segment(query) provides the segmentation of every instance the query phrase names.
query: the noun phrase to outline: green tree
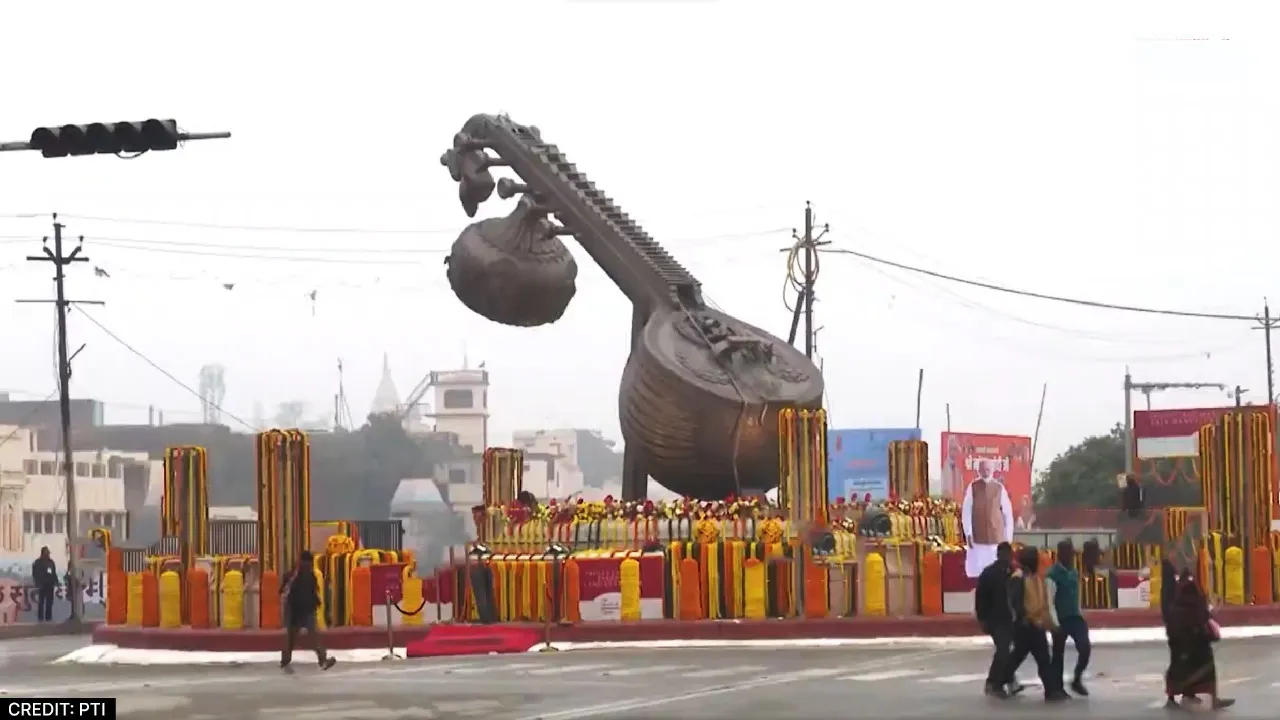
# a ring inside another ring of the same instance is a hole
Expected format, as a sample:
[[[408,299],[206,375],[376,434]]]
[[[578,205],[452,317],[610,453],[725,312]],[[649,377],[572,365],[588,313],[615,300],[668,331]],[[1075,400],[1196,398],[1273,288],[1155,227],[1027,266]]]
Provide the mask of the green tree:
[[[1034,489],[1035,505],[1048,507],[1069,506],[1105,508],[1117,508],[1119,500],[1116,476],[1125,470],[1125,444],[1123,428],[1118,424],[1107,433],[1088,437],[1074,445],[1055,458]]]

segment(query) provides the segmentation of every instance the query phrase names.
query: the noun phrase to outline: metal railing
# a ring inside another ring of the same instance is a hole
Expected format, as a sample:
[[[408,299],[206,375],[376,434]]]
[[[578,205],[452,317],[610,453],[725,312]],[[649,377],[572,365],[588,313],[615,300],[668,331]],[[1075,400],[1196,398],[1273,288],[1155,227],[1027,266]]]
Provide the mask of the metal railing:
[[[251,555],[257,553],[258,533],[257,521],[251,520],[239,520],[223,519],[209,521],[209,550],[212,555]]]

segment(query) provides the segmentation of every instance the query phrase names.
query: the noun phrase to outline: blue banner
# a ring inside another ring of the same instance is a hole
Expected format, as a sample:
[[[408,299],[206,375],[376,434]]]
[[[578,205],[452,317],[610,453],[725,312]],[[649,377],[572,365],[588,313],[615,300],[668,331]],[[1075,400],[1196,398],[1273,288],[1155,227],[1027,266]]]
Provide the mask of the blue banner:
[[[917,428],[876,428],[872,429],[828,429],[828,483],[829,499],[833,501],[837,497],[843,497],[850,501],[863,498],[869,493],[873,499],[885,499],[888,495],[888,447],[890,442],[900,440],[921,440],[921,431]]]

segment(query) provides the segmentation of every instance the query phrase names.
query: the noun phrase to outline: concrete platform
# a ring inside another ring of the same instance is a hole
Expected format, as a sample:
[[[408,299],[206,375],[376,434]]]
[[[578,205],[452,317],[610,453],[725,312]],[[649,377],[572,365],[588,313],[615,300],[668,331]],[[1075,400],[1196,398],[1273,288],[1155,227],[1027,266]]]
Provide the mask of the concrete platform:
[[[676,640],[747,640],[854,639],[918,637],[964,637],[980,633],[973,618],[967,615],[948,615],[933,617],[838,618],[813,620],[777,619],[762,620],[598,622],[552,627],[552,641],[559,643],[589,643]],[[280,651],[284,634],[278,630],[245,630],[241,631],[143,628],[101,625],[93,632],[93,643],[128,648],[239,652]],[[1086,612],[1091,628],[1128,628],[1159,627],[1162,623],[1158,611],[1143,608]],[[387,648],[385,627],[340,627],[324,631],[326,647],[334,649]],[[1223,627],[1280,625],[1280,605],[1224,606],[1215,611]],[[393,629],[393,646],[402,647],[429,634],[431,625],[416,627],[400,627]],[[300,639],[303,648],[311,647],[305,633]],[[540,631],[541,624],[519,624]]]

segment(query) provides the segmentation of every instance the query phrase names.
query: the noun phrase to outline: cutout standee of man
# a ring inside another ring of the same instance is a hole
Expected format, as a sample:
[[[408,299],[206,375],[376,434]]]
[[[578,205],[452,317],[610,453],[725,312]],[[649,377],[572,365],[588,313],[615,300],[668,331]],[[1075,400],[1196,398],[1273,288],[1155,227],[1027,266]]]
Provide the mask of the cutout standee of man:
[[[1012,505],[1008,492],[1001,481],[993,476],[992,461],[982,458],[977,465],[977,477],[966,487],[962,505],[962,517],[967,547],[965,569],[968,577],[975,578],[996,559],[996,548],[1002,542],[1012,542],[1015,524]]]

